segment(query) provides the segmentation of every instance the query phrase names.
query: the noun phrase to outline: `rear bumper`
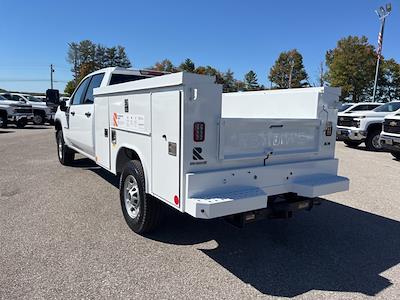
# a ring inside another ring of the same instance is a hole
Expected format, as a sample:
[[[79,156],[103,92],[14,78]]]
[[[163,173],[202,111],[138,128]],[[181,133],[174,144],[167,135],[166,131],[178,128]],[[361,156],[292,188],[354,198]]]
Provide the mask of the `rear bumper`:
[[[389,135],[384,134],[382,133],[380,137],[380,142],[382,146],[383,149],[396,152],[400,151],[400,137]]]
[[[194,217],[207,219],[230,215],[264,208],[268,208],[268,197],[288,193],[294,193],[300,196],[312,198],[337,192],[346,191],[349,187],[349,179],[337,175],[338,160],[334,159],[299,163],[296,163],[230,170],[187,174],[187,187],[185,207],[185,211]]]
[[[351,140],[356,141],[360,141],[365,140],[366,136],[365,132],[363,131],[358,128],[348,127],[337,127],[337,140],[342,141]]]

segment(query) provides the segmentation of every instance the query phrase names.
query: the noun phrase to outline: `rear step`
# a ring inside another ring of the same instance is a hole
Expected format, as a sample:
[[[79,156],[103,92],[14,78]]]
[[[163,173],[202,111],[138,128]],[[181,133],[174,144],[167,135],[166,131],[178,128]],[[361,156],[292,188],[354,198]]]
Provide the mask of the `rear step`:
[[[225,217],[225,220],[236,227],[243,228],[246,224],[265,219],[286,219],[291,218],[294,211],[302,210],[306,210],[310,211],[315,205],[321,205],[321,198],[307,198],[294,196],[298,199],[293,201],[293,195],[289,195],[292,199],[288,200],[279,195],[273,199],[269,199],[267,208],[246,212]]]

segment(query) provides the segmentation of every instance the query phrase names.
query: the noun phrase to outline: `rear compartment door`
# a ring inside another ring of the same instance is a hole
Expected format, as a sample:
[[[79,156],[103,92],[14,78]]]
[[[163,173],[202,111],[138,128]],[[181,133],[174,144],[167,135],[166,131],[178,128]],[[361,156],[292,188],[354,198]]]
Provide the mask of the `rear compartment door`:
[[[155,195],[171,203],[178,202],[176,198],[179,197],[180,183],[180,127],[181,91],[179,91],[153,93],[151,97],[152,123],[152,190]]]

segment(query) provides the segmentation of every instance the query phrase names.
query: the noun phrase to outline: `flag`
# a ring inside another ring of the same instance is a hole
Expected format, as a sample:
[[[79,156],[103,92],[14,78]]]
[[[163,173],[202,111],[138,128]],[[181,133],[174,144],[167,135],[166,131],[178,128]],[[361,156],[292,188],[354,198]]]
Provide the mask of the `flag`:
[[[383,36],[382,29],[379,33],[378,38],[378,46],[377,51],[378,59],[382,58],[381,57],[382,49],[383,40]]]

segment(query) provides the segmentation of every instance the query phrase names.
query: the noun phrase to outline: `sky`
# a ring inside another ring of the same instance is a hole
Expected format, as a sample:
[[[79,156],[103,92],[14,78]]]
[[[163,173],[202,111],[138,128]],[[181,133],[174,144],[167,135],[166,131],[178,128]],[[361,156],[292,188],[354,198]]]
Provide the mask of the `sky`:
[[[73,78],[66,57],[69,42],[78,42],[85,39],[108,46],[121,45],[125,47],[134,68],[146,68],[167,57],[175,64],[179,64],[186,58],[190,58],[198,65],[211,65],[224,72],[230,67],[237,79],[243,79],[245,73],[252,69],[256,72],[260,83],[270,86],[266,75],[280,53],[295,48],[300,51],[311,82],[317,82],[320,64],[324,59],[326,51],[335,47],[338,40],[349,35],[365,35],[373,45],[377,45],[377,37],[380,24],[374,10],[387,2],[374,0],[296,1],[269,1],[265,0],[251,1],[220,0],[185,1],[173,0],[109,1],[97,0],[77,1],[73,0],[41,1],[0,0],[1,17],[0,22],[0,88],[20,91],[43,92],[50,87],[50,64],[54,65],[55,87],[63,91],[67,81]],[[400,0],[392,0],[393,10],[386,23],[383,46],[383,55],[387,58],[393,58],[400,62]]]

